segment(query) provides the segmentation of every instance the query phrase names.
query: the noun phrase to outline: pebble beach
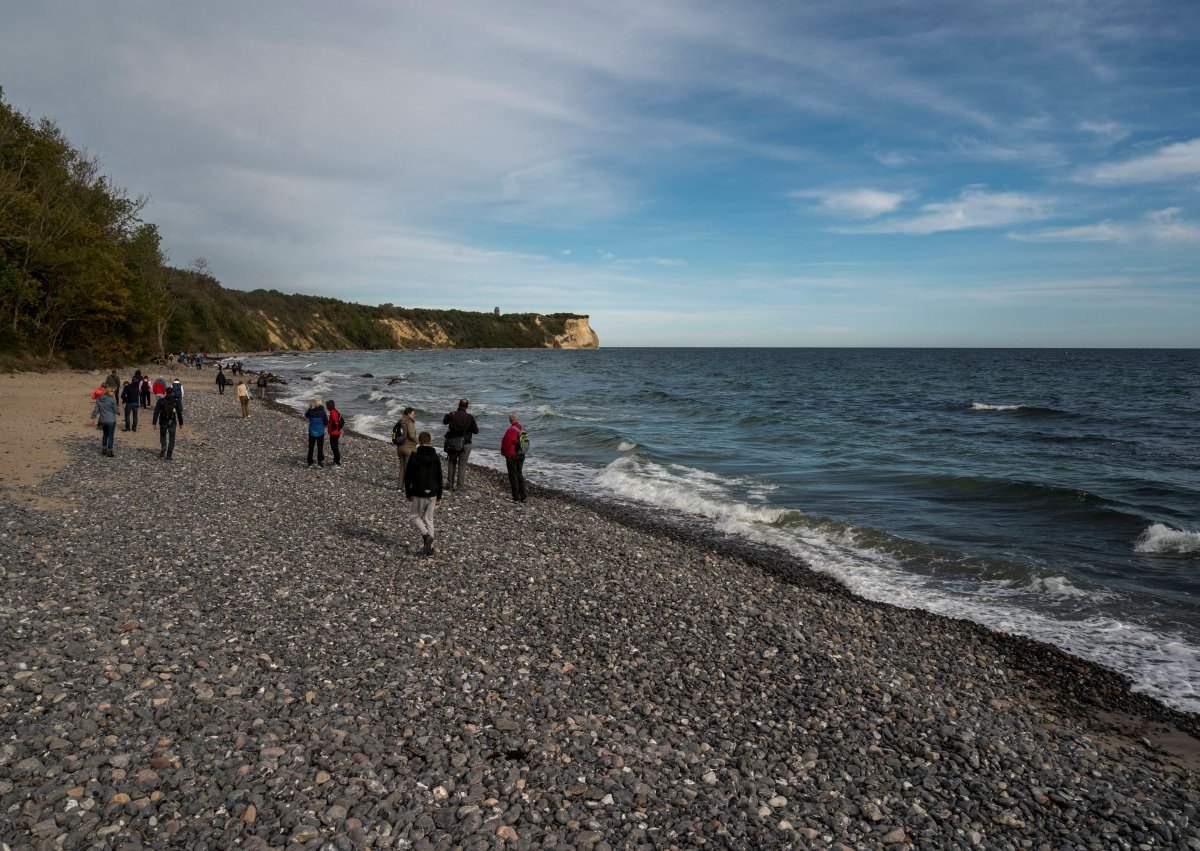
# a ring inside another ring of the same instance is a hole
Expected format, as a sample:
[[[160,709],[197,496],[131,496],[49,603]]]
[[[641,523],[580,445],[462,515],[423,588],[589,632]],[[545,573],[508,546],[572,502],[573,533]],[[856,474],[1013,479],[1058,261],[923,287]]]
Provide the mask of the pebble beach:
[[[70,417],[44,410],[35,391],[19,413],[55,426],[52,446],[33,469],[14,440],[0,461],[0,848],[488,849],[493,848],[791,848],[1200,849],[1200,719],[1131,693],[1124,678],[1044,645],[934,615],[863,601],[791,558],[662,516],[531,485],[529,503],[513,504],[503,475],[472,467],[466,493],[448,493],[437,515],[437,554],[426,559],[396,480],[395,448],[353,433],[342,438],[343,467],[308,468],[303,418],[257,399],[243,420],[233,391],[218,396],[208,371],[184,375],[186,418],[172,462],[160,458],[148,411],[137,435],[118,430],[114,458],[101,457],[86,391],[104,376],[73,375]],[[8,390],[36,388],[39,376],[2,378]]]

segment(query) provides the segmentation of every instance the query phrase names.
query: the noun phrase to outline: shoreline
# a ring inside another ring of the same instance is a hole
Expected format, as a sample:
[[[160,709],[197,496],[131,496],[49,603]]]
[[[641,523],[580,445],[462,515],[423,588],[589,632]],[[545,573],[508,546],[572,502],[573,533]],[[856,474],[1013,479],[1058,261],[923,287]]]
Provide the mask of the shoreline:
[[[1173,846],[1196,834],[1200,720],[1128,691],[1124,677],[1042,644],[929,613],[869,602],[781,553],[676,520],[653,509],[627,507],[532,484],[528,507],[511,506],[503,474],[472,465],[468,494],[449,494],[439,516],[438,557],[420,560],[410,553],[416,534],[395,491],[395,452],[383,441],[349,435],[342,470],[305,470],[300,414],[280,403],[254,401],[247,421],[216,391],[208,368],[184,377],[186,421],[171,465],[157,458],[155,432],[118,433],[116,458],[99,457],[97,435],[83,424],[91,404],[67,393],[104,375],[6,377],[29,422],[46,421],[31,452],[0,455],[8,564],[1,569],[0,798],[12,828],[0,828],[0,842],[88,844],[140,833],[149,843],[316,847],[338,835],[378,847],[430,847],[482,837],[511,847],[540,847],[552,837],[579,847],[685,846],[707,842],[738,846],[1004,844],[1105,835],[1112,845]],[[125,530],[137,532],[137,557],[122,556]],[[10,433],[18,427],[12,410],[0,413]]]

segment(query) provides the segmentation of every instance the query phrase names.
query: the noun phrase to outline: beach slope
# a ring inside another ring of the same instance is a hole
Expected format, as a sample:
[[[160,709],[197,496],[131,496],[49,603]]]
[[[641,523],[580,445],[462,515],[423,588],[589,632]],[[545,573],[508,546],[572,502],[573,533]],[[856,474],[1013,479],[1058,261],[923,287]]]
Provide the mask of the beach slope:
[[[1195,720],[1128,693],[1121,678],[1049,648],[931,615],[863,602],[783,556],[678,526],[648,512],[611,508],[535,486],[528,504],[512,504],[500,476],[474,467],[468,493],[450,493],[438,514],[437,556],[425,559],[396,483],[393,447],[353,435],[342,438],[343,468],[308,468],[302,420],[256,402],[243,420],[234,395],[217,396],[207,371],[185,378],[185,424],[172,462],[158,458],[156,432],[117,433],[115,458],[102,457],[86,394],[102,376],[59,375],[3,377],[12,404],[0,412],[8,449],[0,458],[0,843],[10,847],[173,847],[570,848],[775,847],[1200,848]]]

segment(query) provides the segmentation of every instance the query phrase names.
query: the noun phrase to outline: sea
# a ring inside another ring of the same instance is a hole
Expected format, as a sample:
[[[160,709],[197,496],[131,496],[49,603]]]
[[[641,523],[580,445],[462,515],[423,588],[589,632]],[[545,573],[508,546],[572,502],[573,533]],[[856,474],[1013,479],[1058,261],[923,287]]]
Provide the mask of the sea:
[[[647,506],[783,551],[865,598],[975,621],[994,630],[1031,637],[1127,675],[1136,690],[1179,710],[1200,713],[1200,350],[1079,350],[744,348],[604,348],[597,350],[445,350],[287,354],[242,357],[247,369],[271,371],[290,382],[277,390],[279,400],[301,411],[311,397],[334,398],[353,430],[386,441],[406,405],[417,409],[417,425],[440,441],[442,417],[465,395],[481,428],[471,462],[503,470],[498,448],[511,409],[517,411],[532,440],[525,470],[530,481],[621,503]]]

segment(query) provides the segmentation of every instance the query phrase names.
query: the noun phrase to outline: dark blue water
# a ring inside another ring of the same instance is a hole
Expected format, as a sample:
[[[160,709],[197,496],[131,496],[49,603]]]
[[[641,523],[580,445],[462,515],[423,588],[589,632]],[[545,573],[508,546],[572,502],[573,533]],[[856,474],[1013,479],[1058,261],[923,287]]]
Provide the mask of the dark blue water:
[[[510,407],[518,410],[534,441],[527,469],[534,480],[707,518],[723,531],[780,547],[867,597],[971,619],[1000,630],[1032,636],[1130,675],[1138,689],[1181,709],[1200,709],[1200,351],[751,349],[604,349],[597,351],[434,351],[276,356],[246,361],[296,380],[287,389],[298,407],[313,393],[336,399],[354,428],[384,438],[405,404],[418,408],[418,425],[435,431],[460,394],[469,396],[483,433],[471,460],[501,467],[496,451]]]

